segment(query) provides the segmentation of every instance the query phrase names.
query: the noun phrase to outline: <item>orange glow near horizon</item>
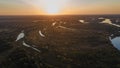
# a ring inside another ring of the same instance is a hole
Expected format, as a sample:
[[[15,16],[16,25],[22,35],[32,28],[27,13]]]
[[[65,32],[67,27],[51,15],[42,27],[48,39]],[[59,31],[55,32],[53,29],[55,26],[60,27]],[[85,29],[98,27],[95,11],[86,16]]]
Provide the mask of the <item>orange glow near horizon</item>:
[[[98,0],[100,1],[94,0],[1,0],[0,3],[0,15],[72,15],[76,14],[74,15],[85,14],[120,14],[120,7],[119,9],[120,3],[119,5],[120,1],[120,0]]]

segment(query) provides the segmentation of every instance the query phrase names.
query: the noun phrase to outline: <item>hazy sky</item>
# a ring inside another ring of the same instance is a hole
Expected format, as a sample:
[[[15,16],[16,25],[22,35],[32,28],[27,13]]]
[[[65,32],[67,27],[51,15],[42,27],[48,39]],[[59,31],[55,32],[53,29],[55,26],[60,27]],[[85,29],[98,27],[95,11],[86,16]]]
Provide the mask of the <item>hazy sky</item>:
[[[55,14],[53,13],[60,14],[120,14],[120,0],[0,0],[0,15],[32,15],[37,14],[37,15],[41,14],[39,15],[44,14],[50,14],[48,13]]]

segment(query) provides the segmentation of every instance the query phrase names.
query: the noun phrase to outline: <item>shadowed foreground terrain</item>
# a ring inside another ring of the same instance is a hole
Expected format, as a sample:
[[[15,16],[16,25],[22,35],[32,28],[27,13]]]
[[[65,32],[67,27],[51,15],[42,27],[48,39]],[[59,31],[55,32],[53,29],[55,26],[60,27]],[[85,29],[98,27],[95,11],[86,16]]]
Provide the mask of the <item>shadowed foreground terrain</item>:
[[[0,19],[0,68],[120,68],[120,53],[111,43],[109,39],[109,36],[113,33],[115,33],[120,30],[120,28],[107,24],[105,24],[99,23],[105,19],[98,19],[99,17],[110,18],[113,23],[120,24],[120,16],[116,15],[89,15],[87,16],[1,16]],[[23,31],[25,35],[25,37],[17,41],[15,41],[17,37],[21,32],[22,31]],[[80,20],[84,20],[89,23],[82,23],[78,21]],[[24,45],[25,44],[29,45],[28,47]],[[118,20],[116,23],[116,19]]]

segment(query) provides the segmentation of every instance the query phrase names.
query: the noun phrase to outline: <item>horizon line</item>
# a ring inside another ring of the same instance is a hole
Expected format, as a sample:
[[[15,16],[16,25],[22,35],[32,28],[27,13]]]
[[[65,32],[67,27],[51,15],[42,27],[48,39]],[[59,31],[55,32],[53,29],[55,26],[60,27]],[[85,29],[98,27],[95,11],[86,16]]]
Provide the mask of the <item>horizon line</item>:
[[[120,14],[54,14],[56,15],[52,14],[54,15],[44,14],[25,14],[27,15],[23,14],[21,14],[15,15],[17,14],[13,15],[15,14],[10,14],[6,15],[0,15],[1,16],[56,16],[69,15],[120,15]]]

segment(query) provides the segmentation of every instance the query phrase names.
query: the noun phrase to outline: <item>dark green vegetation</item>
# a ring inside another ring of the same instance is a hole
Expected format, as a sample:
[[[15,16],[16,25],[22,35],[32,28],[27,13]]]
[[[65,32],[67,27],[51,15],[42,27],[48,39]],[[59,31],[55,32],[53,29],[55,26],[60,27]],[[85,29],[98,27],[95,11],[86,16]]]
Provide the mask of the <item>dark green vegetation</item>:
[[[116,49],[115,49],[111,43],[108,38],[111,34],[116,32],[120,30],[120,29],[111,25],[107,24],[100,24],[101,20],[97,19],[100,17],[110,18],[112,21],[116,23],[115,20],[120,18],[120,16],[116,16],[112,15],[114,16],[24,16],[0,17],[0,68],[120,68],[120,52]],[[35,47],[41,51],[40,53],[30,48],[23,46],[22,43],[23,40],[27,43],[31,45],[35,45]],[[15,42],[17,36],[23,29],[25,34],[25,38],[17,42]],[[78,20],[83,19],[89,22],[91,22],[87,24],[83,24],[78,21]],[[39,35],[39,30],[43,31],[42,32],[46,37],[44,38]],[[58,23],[54,26],[51,26],[53,22],[57,21],[56,22]],[[60,25],[71,29],[62,28],[58,27]],[[66,24],[60,23],[60,21],[65,22],[66,22]],[[34,20],[40,20],[38,21],[34,22],[36,21]]]

